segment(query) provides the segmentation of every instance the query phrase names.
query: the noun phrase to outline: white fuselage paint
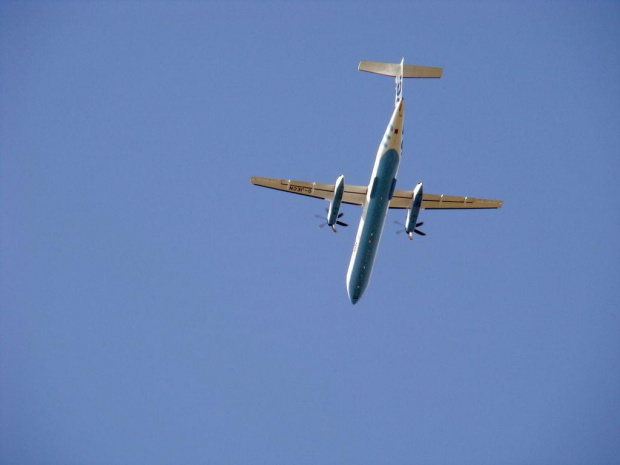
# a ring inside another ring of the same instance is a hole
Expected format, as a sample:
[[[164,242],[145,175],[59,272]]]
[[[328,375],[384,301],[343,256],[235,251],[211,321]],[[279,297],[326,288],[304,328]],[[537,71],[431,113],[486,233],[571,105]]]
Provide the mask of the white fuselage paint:
[[[378,150],[366,197],[347,274],[347,290],[350,301],[354,304],[359,300],[369,283],[377,251],[383,231],[390,200],[395,187],[396,177],[402,153],[402,146],[404,115],[404,100],[399,98]]]

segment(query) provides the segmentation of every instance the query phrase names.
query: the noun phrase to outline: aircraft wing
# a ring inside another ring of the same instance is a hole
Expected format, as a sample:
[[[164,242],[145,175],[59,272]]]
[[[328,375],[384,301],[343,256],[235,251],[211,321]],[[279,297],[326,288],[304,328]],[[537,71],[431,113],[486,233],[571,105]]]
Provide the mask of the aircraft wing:
[[[479,198],[451,196],[430,194],[424,193],[422,201],[421,209],[431,210],[432,209],[495,209],[499,208],[503,205],[503,201],[499,200],[477,199]],[[408,191],[396,190],[389,206],[392,209],[406,209],[410,208],[413,196],[413,190]]]
[[[264,178],[252,176],[251,183],[255,185],[283,191],[291,193],[329,200],[333,198],[335,184],[321,184],[313,182],[297,181],[281,179]],[[367,192],[367,186],[357,186],[345,184],[342,202],[355,205],[364,205]]]

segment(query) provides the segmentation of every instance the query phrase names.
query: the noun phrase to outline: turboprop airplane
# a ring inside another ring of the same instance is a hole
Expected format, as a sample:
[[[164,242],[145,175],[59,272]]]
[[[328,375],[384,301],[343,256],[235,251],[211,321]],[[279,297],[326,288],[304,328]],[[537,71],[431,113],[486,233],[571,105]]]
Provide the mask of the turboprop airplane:
[[[365,186],[345,185],[343,175],[339,176],[334,184],[320,184],[311,182],[255,177],[251,177],[251,184],[302,195],[329,200],[330,204],[327,210],[326,223],[336,233],[336,225],[347,226],[339,220],[343,214],[338,212],[342,203],[357,205],[362,207],[362,213],[346,278],[348,295],[352,304],[356,304],[368,286],[383,230],[388,209],[407,209],[404,229],[409,239],[413,240],[413,234],[426,235],[417,228],[423,224],[417,222],[420,211],[429,209],[496,209],[502,207],[503,201],[429,194],[423,193],[423,186],[421,182],[411,190],[395,190],[397,173],[402,154],[404,114],[404,100],[402,94],[402,78],[440,78],[443,72],[442,68],[406,65],[403,60],[398,64],[364,61],[360,62],[358,70],[392,77],[396,80],[395,107],[378,149],[369,185]]]

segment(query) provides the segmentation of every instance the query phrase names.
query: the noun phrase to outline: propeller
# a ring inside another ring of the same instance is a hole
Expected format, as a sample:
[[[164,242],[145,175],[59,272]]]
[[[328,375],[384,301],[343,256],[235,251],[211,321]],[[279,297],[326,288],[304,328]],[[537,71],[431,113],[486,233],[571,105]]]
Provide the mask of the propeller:
[[[343,222],[339,220],[344,214],[344,212],[342,212],[338,214],[337,218],[338,218],[335,224],[340,226],[347,227],[348,227],[348,224]],[[314,216],[322,220],[325,220],[325,216],[320,216],[322,215],[315,214]],[[322,228],[327,225],[326,221],[320,224],[319,223],[319,228],[323,229]],[[335,226],[336,225],[332,226],[332,231],[337,232]],[[326,209],[326,213],[330,210]]]
[[[415,225],[415,228],[413,232],[421,236],[426,236],[426,233],[423,232],[417,229],[418,227],[423,225],[425,223],[421,222],[420,222]],[[406,232],[406,230],[405,225],[397,221],[393,222],[398,225],[403,227],[403,229],[399,229],[394,233],[399,234]],[[412,236],[413,235],[409,234],[409,239],[412,240]]]

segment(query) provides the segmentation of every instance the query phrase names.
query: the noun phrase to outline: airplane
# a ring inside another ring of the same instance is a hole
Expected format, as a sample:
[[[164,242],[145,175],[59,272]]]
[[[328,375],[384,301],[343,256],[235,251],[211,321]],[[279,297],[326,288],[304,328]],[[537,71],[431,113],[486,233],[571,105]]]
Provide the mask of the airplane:
[[[402,91],[403,78],[440,78],[443,72],[442,68],[411,65],[404,65],[404,57],[399,64],[368,61],[360,61],[358,70],[395,78],[396,84],[395,107],[379,146],[368,186],[345,185],[343,175],[339,176],[333,184],[326,184],[251,176],[251,183],[259,186],[331,201],[326,216],[326,223],[336,232],[336,225],[348,226],[340,220],[342,215],[339,211],[342,203],[362,206],[362,212],[346,278],[347,291],[350,302],[356,304],[368,286],[385,224],[388,209],[407,209],[403,232],[412,240],[413,234],[426,235],[417,228],[423,224],[416,221],[421,210],[442,209],[499,209],[504,201],[430,194],[423,193],[423,184],[419,183],[411,190],[396,190],[397,174],[402,155],[404,116],[404,101]]]

